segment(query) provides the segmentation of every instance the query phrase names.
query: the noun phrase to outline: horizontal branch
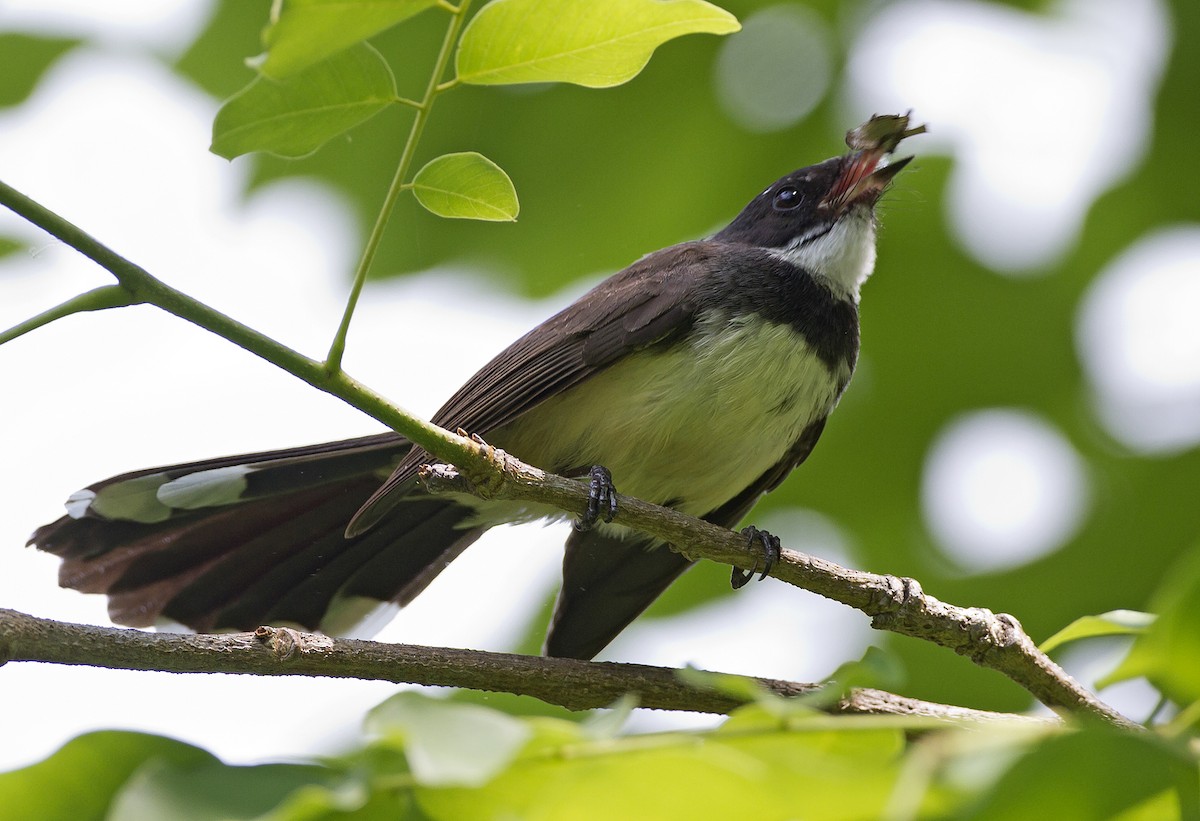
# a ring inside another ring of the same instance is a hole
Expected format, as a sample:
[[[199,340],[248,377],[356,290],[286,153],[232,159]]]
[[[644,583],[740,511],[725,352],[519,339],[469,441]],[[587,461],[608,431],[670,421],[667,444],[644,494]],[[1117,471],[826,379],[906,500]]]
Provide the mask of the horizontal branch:
[[[30,661],[121,669],[193,673],[250,674],[268,676],[320,676],[456,687],[531,696],[572,710],[606,707],[627,693],[636,693],[640,707],[725,714],[745,701],[683,682],[675,669],[625,663],[597,662],[334,638],[282,628],[262,627],[253,633],[211,635],[169,634],[65,623],[0,608],[0,663]],[[831,712],[909,716],[949,722],[974,721],[1042,721],[1022,716],[969,709],[906,698],[880,690],[857,689],[830,707]],[[757,682],[777,695],[796,696],[817,691],[819,685],[758,678]]]

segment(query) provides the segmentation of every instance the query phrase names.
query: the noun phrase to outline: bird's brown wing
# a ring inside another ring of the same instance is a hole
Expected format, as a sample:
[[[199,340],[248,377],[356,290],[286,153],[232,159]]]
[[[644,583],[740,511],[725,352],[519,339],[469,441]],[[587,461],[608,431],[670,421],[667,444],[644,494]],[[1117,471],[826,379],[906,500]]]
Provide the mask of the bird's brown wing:
[[[538,405],[598,373],[628,353],[676,338],[690,327],[697,310],[697,298],[704,292],[695,283],[709,270],[713,256],[722,252],[719,244],[698,242],[668,248],[646,257],[617,274],[509,346],[465,383],[432,418],[437,425],[452,430],[460,428],[486,437],[488,432],[508,424]],[[430,458],[425,452],[415,447],[351,521],[346,534],[352,536],[371,528],[411,488],[418,466]]]

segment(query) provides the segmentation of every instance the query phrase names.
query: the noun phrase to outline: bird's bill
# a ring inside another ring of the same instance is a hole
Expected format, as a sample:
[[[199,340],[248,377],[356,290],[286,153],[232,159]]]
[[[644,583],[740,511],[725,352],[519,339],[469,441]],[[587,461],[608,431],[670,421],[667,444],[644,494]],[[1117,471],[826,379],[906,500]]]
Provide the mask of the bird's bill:
[[[861,202],[873,203],[898,173],[912,160],[912,156],[890,163],[886,160],[902,140],[925,131],[925,125],[909,128],[909,114],[901,115],[877,115],[847,134],[846,143],[856,151],[845,158],[841,172],[820,206],[833,211],[836,217],[851,205]]]
[[[912,155],[891,163],[886,161],[886,152],[881,149],[871,149],[858,152],[847,157],[842,172],[819,206],[839,214],[857,202],[874,202],[897,174],[912,160]]]

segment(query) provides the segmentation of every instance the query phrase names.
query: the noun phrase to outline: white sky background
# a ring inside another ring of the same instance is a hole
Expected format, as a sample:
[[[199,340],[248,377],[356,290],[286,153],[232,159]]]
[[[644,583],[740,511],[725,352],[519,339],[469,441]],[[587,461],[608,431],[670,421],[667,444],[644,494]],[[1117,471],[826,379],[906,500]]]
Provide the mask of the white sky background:
[[[346,210],[329,192],[298,182],[278,184],[240,203],[244,167],[207,154],[209,128],[217,105],[138,52],[185,46],[203,22],[205,3],[24,1],[0,7],[0,28],[100,35],[104,45],[71,53],[47,75],[30,103],[0,114],[0,178],[62,214],[169,283],[310,355],[321,357],[336,326],[357,248]],[[107,475],[145,466],[359,435],[380,429],[371,420],[226,343],[152,308],[137,308],[71,317],[0,348],[6,388],[0,480],[0,606],[64,620],[106,624],[103,598],[56,588],[57,559],[19,548],[34,527],[60,516],[67,493]],[[1038,84],[1022,86],[1024,98],[972,108],[943,73],[911,75],[888,62],[970,41],[979,53],[1019,55],[1026,65],[1044,55],[1050,73],[1070,57],[1076,135],[1110,133],[1079,124],[1082,116],[1136,123],[1128,108],[1156,82],[1165,12],[1151,0],[1117,4],[1063,3],[1059,22],[995,10],[970,3],[894,2],[864,31],[843,100],[855,111],[915,109],[918,119],[934,122],[931,141],[961,158],[951,190],[971,213],[997,182],[978,171],[1014,159],[987,153],[1025,149],[989,143],[988,111],[1003,110],[1017,123],[1045,117]],[[0,689],[11,709],[0,732],[0,771],[37,760],[80,731],[103,727],[137,728],[184,738],[237,763],[327,750],[355,734],[362,712],[397,689],[386,683],[138,673],[11,663],[0,669]],[[946,553],[968,571],[1019,563],[1058,546],[1088,513],[1085,476],[1069,443],[1045,423],[980,408],[980,415],[951,424],[938,442],[926,481],[926,514]],[[427,414],[490,355],[571,297],[530,304],[497,291],[471,272],[443,271],[369,287],[350,336],[347,371],[419,414]],[[713,606],[688,632],[671,631],[669,621],[636,626],[611,647],[610,657],[659,664],[694,663],[716,669],[807,680],[821,677],[867,644],[867,623],[852,612],[768,581]],[[473,548],[379,636],[385,640],[503,649],[556,584],[563,529],[532,527],[495,531]],[[36,251],[0,262],[0,326],[6,327],[110,278],[96,266],[2,213],[0,232],[30,237]],[[1005,504],[1007,485],[1049,459],[1066,466],[1046,495],[1074,493],[1071,522],[1047,516],[1040,504],[1007,532],[991,532],[997,518],[979,500]],[[977,217],[991,225],[1058,224],[1060,233],[1040,242],[1047,262],[1073,241],[1071,218],[1048,219],[1037,190],[1026,190],[1026,202],[1005,193]],[[1062,211],[1074,211],[1136,165],[1143,144],[1101,146],[1109,176],[1099,180],[1087,169],[1054,180]],[[838,560],[849,539],[832,524],[801,511],[766,525],[791,544]],[[1159,281],[1139,260],[1172,270],[1200,259],[1195,241],[1154,244],[1155,254],[1130,254],[1113,272],[1127,287]],[[1139,385],[1135,352],[1156,329],[1128,310],[1088,321],[1121,323],[1115,353]],[[1200,377],[1188,361],[1166,374],[1155,362],[1156,407],[1197,401]],[[469,335],[442,334],[438,362],[407,355],[413,330],[394,321],[401,316],[424,315],[429,328],[470,328]],[[1038,260],[1001,260],[972,222],[962,242],[999,268],[1020,269]],[[755,643],[767,621],[795,632],[792,654]],[[976,495],[937,512],[938,487],[975,488]],[[1017,462],[984,458],[1018,436]],[[1085,329],[1080,340],[1085,361],[1114,341],[1089,342]],[[1200,307],[1194,279],[1180,290],[1181,305]],[[1120,384],[1103,384],[1096,401],[1121,401]],[[982,83],[994,66],[964,64],[955,78],[976,71]],[[1096,297],[1083,309],[1086,318],[1115,300]],[[1174,448],[1195,446],[1198,430],[1168,443]],[[1174,331],[1194,343],[1200,332],[1181,323]],[[1123,52],[1109,48],[1113,33],[1127,35]],[[992,449],[963,444],[973,430]],[[412,378],[428,390],[417,396],[403,386]],[[965,510],[975,518],[938,519]]]

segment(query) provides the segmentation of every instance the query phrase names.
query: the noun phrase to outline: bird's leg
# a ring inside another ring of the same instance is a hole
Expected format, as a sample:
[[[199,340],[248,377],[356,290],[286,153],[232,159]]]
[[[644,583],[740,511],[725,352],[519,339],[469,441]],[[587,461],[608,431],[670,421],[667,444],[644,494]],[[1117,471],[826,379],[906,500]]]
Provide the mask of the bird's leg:
[[[757,541],[761,544],[763,551],[763,567],[759,580],[765,579],[768,574],[781,555],[781,546],[779,538],[750,524],[740,532],[747,537],[747,548]],[[732,568],[731,585],[733,589],[739,589],[748,583],[758,569],[757,559],[754,567],[750,572],[737,567]]]
[[[617,495],[610,471],[601,465],[595,465],[590,468],[589,500],[586,513],[573,524],[577,531],[589,531],[601,517],[605,523],[611,522],[617,511]]]

